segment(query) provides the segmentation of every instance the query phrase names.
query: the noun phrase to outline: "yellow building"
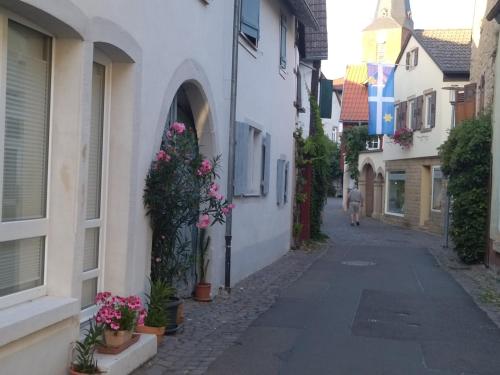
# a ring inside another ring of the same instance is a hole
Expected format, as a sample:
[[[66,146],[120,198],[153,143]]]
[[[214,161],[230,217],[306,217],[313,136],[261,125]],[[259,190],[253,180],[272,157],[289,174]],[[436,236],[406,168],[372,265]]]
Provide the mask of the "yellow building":
[[[363,42],[363,62],[375,62],[394,63],[400,53],[401,47],[413,28],[413,21],[411,15],[410,0],[379,0],[373,22],[363,30],[362,44]]]

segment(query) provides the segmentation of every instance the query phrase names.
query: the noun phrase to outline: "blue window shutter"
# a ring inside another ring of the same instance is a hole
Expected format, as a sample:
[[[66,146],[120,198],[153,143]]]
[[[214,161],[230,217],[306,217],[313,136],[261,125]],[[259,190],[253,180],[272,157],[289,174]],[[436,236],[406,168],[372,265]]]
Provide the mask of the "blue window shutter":
[[[270,167],[271,135],[268,133],[266,133],[265,137],[263,137],[262,145],[263,153],[262,177],[261,184],[261,191],[263,195],[267,195],[269,191]]]
[[[320,82],[320,112],[321,118],[332,118],[332,109],[333,87],[333,81],[331,80],[322,79]]]
[[[241,16],[241,20],[240,31],[248,36],[252,38],[256,41],[259,39],[259,27],[260,5],[260,0],[242,0]]]
[[[284,202],[283,203],[284,191],[284,176],[285,160],[281,159],[278,159],[277,162],[277,204],[278,206],[282,206]]]
[[[281,17],[281,22],[280,43],[280,66],[282,69],[286,69],[287,63],[286,51],[287,35],[287,20],[286,18],[283,14]]]
[[[288,193],[289,187],[288,183],[289,175],[289,167],[290,163],[288,160],[285,165],[284,176],[284,190],[283,194],[284,198],[284,203],[287,203],[288,201]]]
[[[241,122],[236,122],[235,136],[236,140],[235,149],[235,160],[234,183],[234,196],[241,196],[247,192],[248,160],[249,134],[249,125]]]

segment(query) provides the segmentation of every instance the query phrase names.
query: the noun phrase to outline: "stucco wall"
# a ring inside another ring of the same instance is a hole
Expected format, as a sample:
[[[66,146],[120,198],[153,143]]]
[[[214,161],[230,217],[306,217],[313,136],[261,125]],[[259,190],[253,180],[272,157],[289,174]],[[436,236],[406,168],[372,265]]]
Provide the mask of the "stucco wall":
[[[51,23],[45,20],[40,27],[55,36],[53,147],[55,151],[51,164],[51,210],[47,267],[47,292],[54,296],[80,298],[82,269],[86,179],[92,57],[95,42],[112,61],[112,84],[108,187],[105,255],[104,289],[121,294],[142,294],[147,286],[150,264],[151,232],[142,201],[144,180],[152,159],[158,150],[171,102],[179,87],[186,82],[201,142],[200,149],[207,156],[222,155],[220,186],[225,196],[228,148],[232,29],[233,7],[224,2],[185,1],[141,2],[126,0],[89,0],[72,2],[64,0],[25,0],[8,4],[29,4],[47,14],[56,14],[71,32],[64,34],[64,26],[49,31]],[[283,208],[276,207],[276,161],[281,156],[292,162],[295,118],[295,74],[294,17],[288,16],[287,52],[288,64],[286,71],[279,70],[279,49],[280,15],[289,11],[273,0],[263,0],[261,7],[261,38],[257,51],[240,43],[237,121],[250,121],[272,135],[270,193],[265,197],[236,199],[233,226],[232,284],[275,260],[289,249],[291,233],[291,197]],[[32,333],[16,343],[16,351],[10,346],[0,348],[0,370],[20,368],[22,373],[30,373],[29,367],[44,362],[51,363],[45,370],[38,367],[38,374],[55,375],[65,373],[70,343],[78,333],[79,316],[75,315],[56,330],[49,327]],[[209,280],[213,283],[215,292],[224,281],[224,225],[211,227],[212,246],[210,252]],[[25,362],[26,357],[36,358],[33,362]],[[37,23],[36,17],[27,22]]]
[[[423,95],[424,91],[429,90],[436,90],[436,124],[434,128],[418,130],[414,132],[413,141],[413,146],[408,149],[403,149],[392,141],[388,136],[384,137],[384,160],[393,160],[436,156],[438,153],[438,147],[447,139],[449,130],[451,126],[452,114],[452,108],[449,98],[449,91],[441,89],[442,87],[454,85],[463,86],[464,82],[444,82],[442,72],[416,40],[412,37],[407,46],[404,53],[418,47],[419,49],[419,60],[418,65],[410,70],[406,70],[404,66],[400,66],[396,69],[395,76],[395,101],[407,101],[410,97]]]
[[[497,52],[497,44],[500,27],[496,21],[488,21],[484,18],[486,13],[496,4],[496,0],[476,0],[475,14],[473,28],[473,40],[471,54],[471,65],[470,78],[471,82],[477,83],[477,104],[476,109],[481,110],[479,107],[481,78],[484,74],[484,105],[485,109],[491,107],[493,101],[495,81],[495,67]]]

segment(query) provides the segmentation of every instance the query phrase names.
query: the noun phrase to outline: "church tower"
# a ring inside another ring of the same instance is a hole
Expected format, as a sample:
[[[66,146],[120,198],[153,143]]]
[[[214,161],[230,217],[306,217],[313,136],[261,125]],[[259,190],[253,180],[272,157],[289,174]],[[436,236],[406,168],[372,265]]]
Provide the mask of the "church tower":
[[[378,2],[373,22],[363,30],[363,62],[373,62],[394,63],[399,55],[402,45],[406,37],[413,29],[413,23],[410,4],[410,0],[378,0]]]

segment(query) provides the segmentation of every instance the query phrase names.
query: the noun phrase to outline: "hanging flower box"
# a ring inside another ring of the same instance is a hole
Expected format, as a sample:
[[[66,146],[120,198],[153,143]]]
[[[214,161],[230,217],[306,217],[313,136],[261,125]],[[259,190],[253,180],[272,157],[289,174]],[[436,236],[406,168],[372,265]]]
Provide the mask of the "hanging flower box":
[[[406,149],[410,148],[413,144],[413,130],[408,128],[400,128],[402,129],[397,129],[392,137],[393,142],[399,145],[404,149]]]

